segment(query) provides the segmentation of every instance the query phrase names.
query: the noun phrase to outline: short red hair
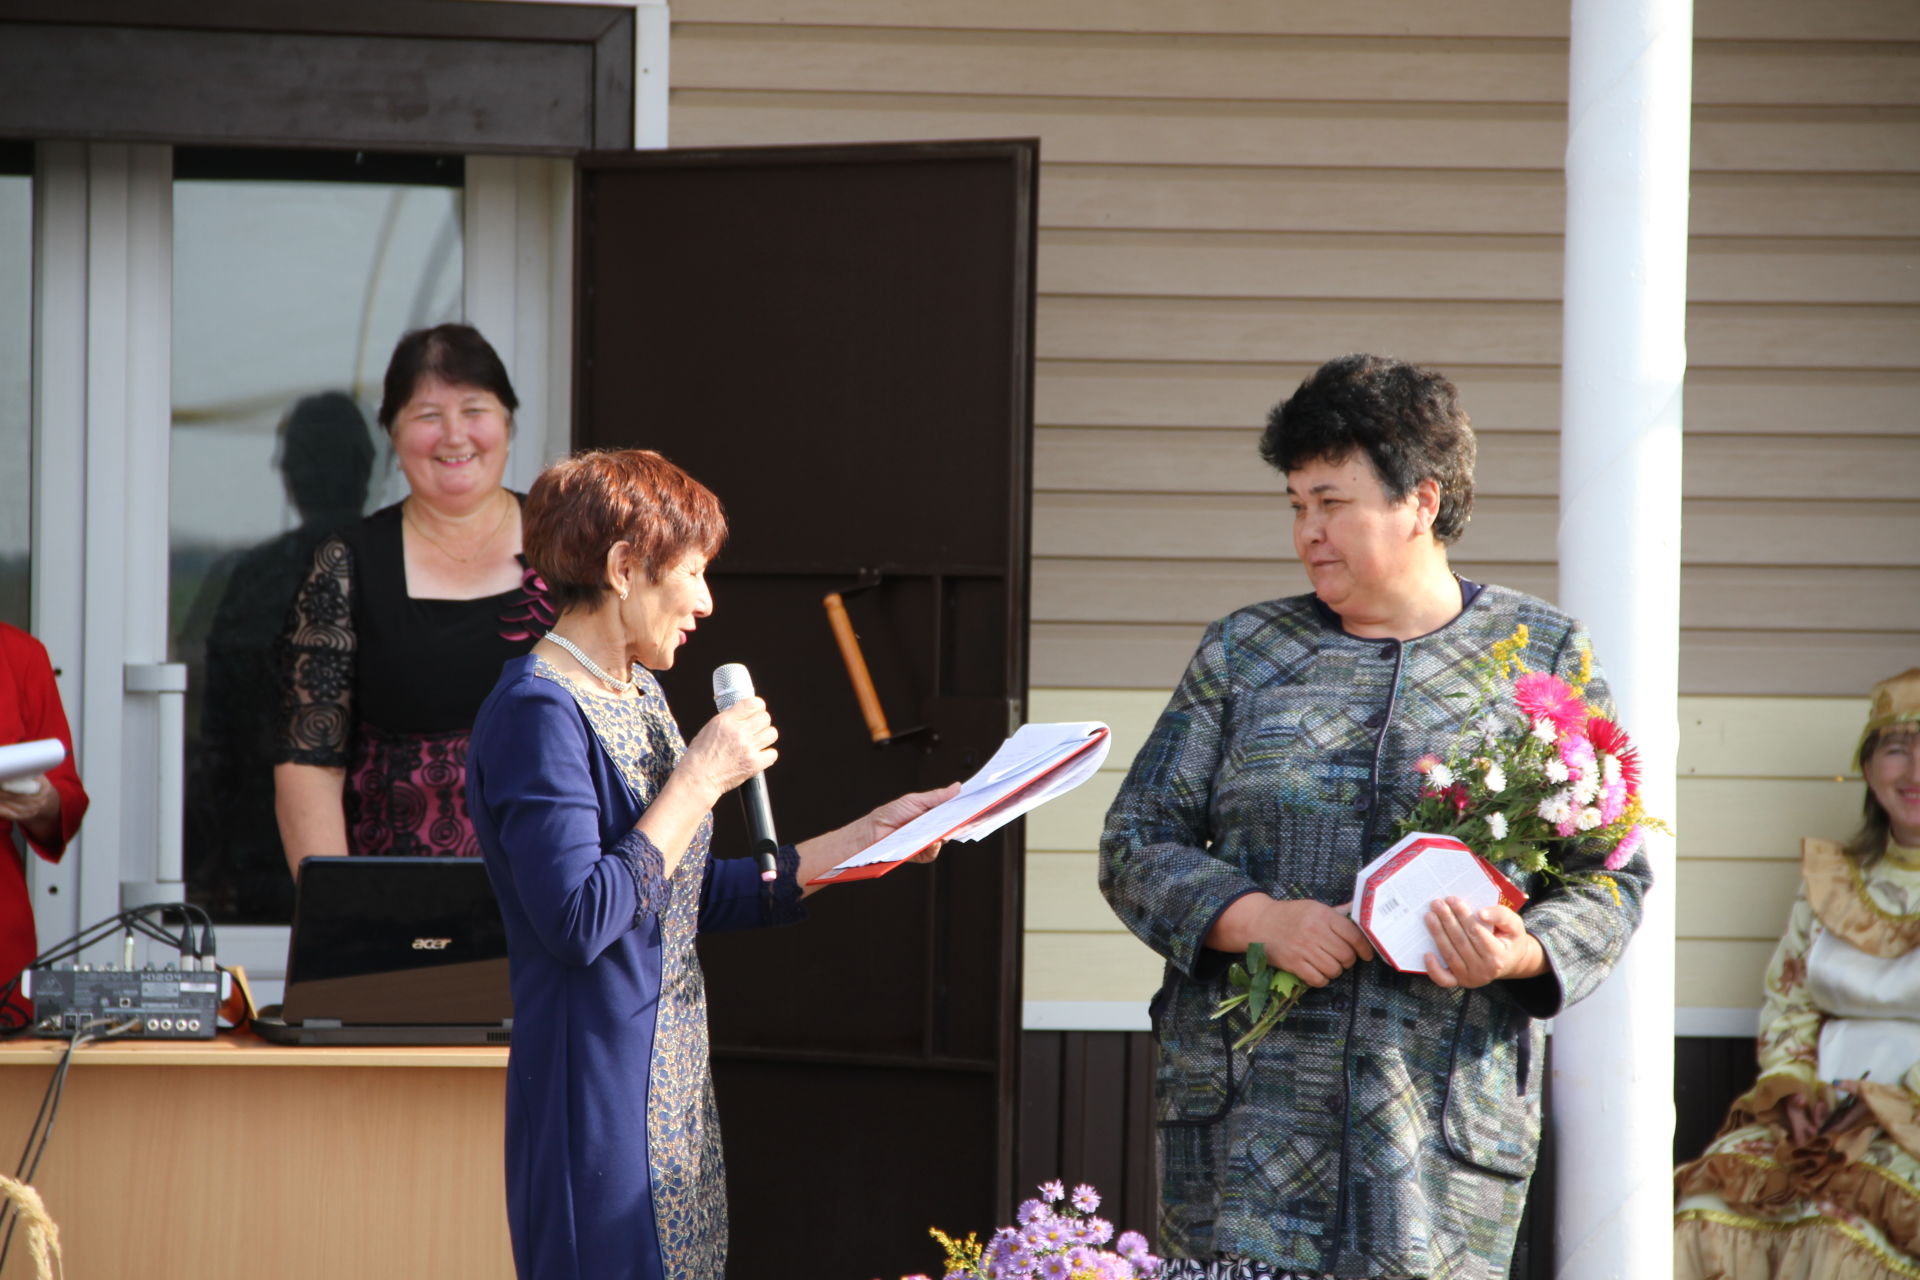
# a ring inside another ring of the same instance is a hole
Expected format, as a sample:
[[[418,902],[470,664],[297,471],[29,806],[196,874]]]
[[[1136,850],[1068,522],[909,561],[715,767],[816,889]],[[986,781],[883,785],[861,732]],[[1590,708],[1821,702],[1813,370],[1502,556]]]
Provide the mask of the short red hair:
[[[523,510],[523,550],[528,561],[546,582],[551,602],[557,610],[596,605],[609,588],[605,572],[607,552],[619,541],[631,543],[650,581],[656,583],[686,556],[697,552],[711,559],[726,541],[727,523],[720,501],[710,490],[660,454],[650,450],[588,450],[549,466],[533,482]]]

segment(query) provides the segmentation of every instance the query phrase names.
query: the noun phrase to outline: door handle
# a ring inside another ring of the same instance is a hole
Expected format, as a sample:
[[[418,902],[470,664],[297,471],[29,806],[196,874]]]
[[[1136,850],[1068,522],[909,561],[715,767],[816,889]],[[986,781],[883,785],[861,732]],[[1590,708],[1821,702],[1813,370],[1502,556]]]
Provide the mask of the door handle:
[[[153,695],[156,701],[158,727],[157,756],[158,777],[157,852],[154,881],[123,884],[123,900],[130,891],[145,901],[178,899],[184,880],[183,835],[185,767],[185,696],[188,685],[188,667],[178,663],[125,663],[124,688],[128,694]]]

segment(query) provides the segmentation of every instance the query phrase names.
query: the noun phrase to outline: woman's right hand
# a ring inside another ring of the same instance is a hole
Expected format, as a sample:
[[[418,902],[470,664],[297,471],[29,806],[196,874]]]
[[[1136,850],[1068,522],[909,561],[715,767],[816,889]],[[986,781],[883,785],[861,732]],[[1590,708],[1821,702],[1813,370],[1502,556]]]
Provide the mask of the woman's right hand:
[[[1247,894],[1229,905],[1205,940],[1208,948],[1239,953],[1255,940],[1263,944],[1269,963],[1293,973],[1314,988],[1327,986],[1358,961],[1374,959],[1374,952],[1365,934],[1344,910],[1309,899],[1279,900],[1260,894]]]
[[[763,698],[749,697],[714,715],[693,738],[675,772],[699,786],[709,808],[724,794],[775,763],[778,754],[772,747],[778,736]]]

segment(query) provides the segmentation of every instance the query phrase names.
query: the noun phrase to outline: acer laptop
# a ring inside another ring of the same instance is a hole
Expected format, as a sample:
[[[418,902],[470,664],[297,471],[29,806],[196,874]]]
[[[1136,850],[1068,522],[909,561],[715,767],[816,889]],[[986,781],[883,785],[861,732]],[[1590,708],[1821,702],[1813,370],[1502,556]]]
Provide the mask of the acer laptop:
[[[477,858],[310,857],[303,860],[290,939],[283,1005],[266,1008],[252,1023],[257,1033],[273,1043],[307,1045],[429,1045],[510,1043],[512,1016],[505,931],[483,862]]]

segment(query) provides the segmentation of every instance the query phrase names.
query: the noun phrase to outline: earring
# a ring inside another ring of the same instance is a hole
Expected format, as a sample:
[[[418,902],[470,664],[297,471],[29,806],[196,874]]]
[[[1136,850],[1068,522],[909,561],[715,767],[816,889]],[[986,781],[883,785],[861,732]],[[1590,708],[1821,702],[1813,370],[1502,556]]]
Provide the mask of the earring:
[[[618,594],[621,601],[626,601],[629,596],[629,589],[625,588],[621,588]]]

